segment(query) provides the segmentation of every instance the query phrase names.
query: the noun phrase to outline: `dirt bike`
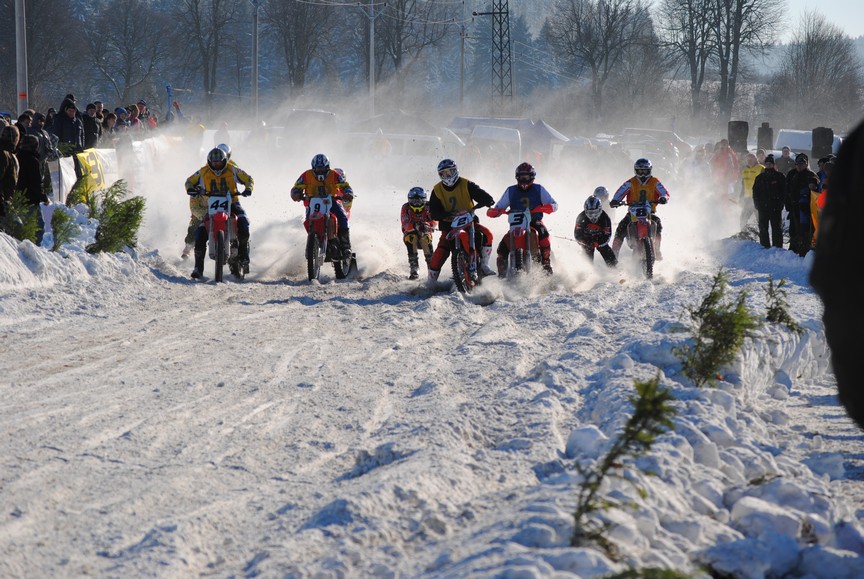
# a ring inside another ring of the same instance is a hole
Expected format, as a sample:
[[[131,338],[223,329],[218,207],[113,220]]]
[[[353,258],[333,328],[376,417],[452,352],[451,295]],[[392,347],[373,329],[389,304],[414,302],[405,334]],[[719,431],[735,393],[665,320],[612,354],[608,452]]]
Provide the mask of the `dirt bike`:
[[[508,240],[509,251],[507,277],[511,278],[521,273],[530,273],[534,263],[541,263],[537,231],[531,228],[531,211],[527,207],[521,210],[512,209],[507,212],[509,225]]]
[[[306,257],[308,278],[310,281],[319,278],[321,266],[326,262],[333,262],[335,273],[337,279],[344,279],[356,265],[354,253],[343,259],[341,248],[337,238],[338,230],[338,221],[335,214],[330,211],[334,199],[330,196],[314,197],[309,199],[308,216],[304,222],[307,233]]]
[[[227,191],[208,195],[208,213],[205,219],[204,224],[208,232],[208,252],[210,259],[215,260],[215,267],[214,278],[216,282],[222,282],[224,266],[231,260],[236,263],[237,253],[237,220],[232,211],[232,194]],[[244,277],[243,268],[232,268],[234,275],[240,279]]]
[[[455,215],[451,223],[451,228],[446,235],[450,243],[452,273],[454,282],[458,291],[464,293],[470,293],[479,282],[478,269],[478,256],[475,244],[474,212],[475,206],[471,210],[460,212]]]
[[[652,279],[655,260],[654,240],[656,236],[657,224],[651,217],[653,213],[651,202],[646,201],[636,201],[626,204],[629,208],[630,221],[627,228],[627,240],[628,246],[641,261],[642,269],[647,279]]]

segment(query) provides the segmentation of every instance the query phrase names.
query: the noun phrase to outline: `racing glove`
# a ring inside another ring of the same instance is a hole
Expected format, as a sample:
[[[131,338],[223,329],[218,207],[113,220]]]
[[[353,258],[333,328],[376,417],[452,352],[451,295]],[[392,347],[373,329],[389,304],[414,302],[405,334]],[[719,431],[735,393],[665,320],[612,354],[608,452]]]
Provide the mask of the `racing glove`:
[[[610,205],[612,208],[616,208],[621,206],[624,204],[623,201],[613,199],[610,201]]]
[[[657,203],[660,204],[666,204],[668,200],[667,199],[667,198],[662,196],[657,199]]]

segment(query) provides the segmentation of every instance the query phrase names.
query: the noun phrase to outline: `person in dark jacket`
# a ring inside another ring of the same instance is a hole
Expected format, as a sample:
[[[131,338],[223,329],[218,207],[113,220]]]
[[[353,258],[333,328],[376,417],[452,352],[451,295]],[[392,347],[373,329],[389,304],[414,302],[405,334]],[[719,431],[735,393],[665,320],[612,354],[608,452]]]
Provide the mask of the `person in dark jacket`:
[[[101,136],[102,125],[96,115],[97,110],[95,103],[89,103],[86,108],[86,114],[82,116],[82,124],[84,132],[84,148],[87,149],[96,147]]]
[[[25,135],[20,142],[18,151],[16,155],[19,163],[19,169],[16,190],[24,191],[32,212],[36,213],[38,226],[37,231],[36,244],[41,245],[44,232],[44,222],[40,204],[48,204],[48,198],[44,189],[44,177],[43,166],[38,152],[39,140],[35,135]]]
[[[864,325],[864,286],[851,280],[850,275],[864,267],[864,254],[861,250],[860,235],[860,220],[864,207],[864,122],[852,131],[842,143],[831,178],[831,186],[826,195],[826,201],[819,227],[819,233],[810,276],[810,283],[824,303],[823,319],[826,339],[830,348],[830,358],[837,384],[839,399],[849,416],[864,430],[864,390],[861,386],[861,329]]]
[[[815,172],[809,169],[809,157],[803,153],[799,153],[795,159],[795,168],[786,175],[786,191],[785,206],[789,216],[790,249],[803,257],[811,249],[812,227],[810,216],[810,202],[811,192],[818,189],[818,177]]]
[[[17,183],[19,168],[17,158],[15,155],[20,137],[18,129],[13,125],[2,126],[2,132],[0,132],[0,216],[6,216],[6,206],[14,194]]]
[[[70,143],[76,151],[80,151],[84,149],[84,130],[82,122],[78,115],[77,107],[74,103],[68,102],[65,109],[60,112],[55,118],[54,123],[54,131],[58,138],[58,143]]]
[[[774,156],[769,154],[764,158],[764,170],[755,178],[753,186],[753,202],[756,210],[760,244],[766,248],[770,247],[783,248],[782,212],[785,203],[786,187],[785,175],[776,170]],[[770,229],[770,244],[769,241],[769,227]]]

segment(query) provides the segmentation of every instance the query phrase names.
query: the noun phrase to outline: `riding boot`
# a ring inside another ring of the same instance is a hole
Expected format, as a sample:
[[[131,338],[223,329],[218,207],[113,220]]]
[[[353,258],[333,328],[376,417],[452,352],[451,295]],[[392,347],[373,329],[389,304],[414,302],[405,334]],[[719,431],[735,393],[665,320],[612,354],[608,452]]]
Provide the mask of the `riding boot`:
[[[597,251],[600,253],[608,267],[613,268],[617,266],[617,258],[613,250],[607,244],[597,247]]]
[[[623,238],[614,237],[612,249],[617,261],[621,247],[623,244]]]
[[[496,273],[489,265],[489,260],[493,251],[492,246],[485,246],[485,245],[481,247],[480,258],[480,267],[481,271],[484,276],[495,275]]]
[[[238,263],[243,267],[247,274],[249,265],[250,257],[249,255],[250,247],[248,240],[244,241],[240,241],[238,245],[237,258]]]
[[[413,255],[409,255],[409,266],[410,270],[409,279],[412,280],[418,279],[419,275],[419,263],[418,256],[415,252]]]
[[[506,277],[507,273],[508,263],[508,256],[499,254],[497,256],[496,263],[498,271],[498,276],[502,278]]]
[[[206,248],[200,248],[196,247],[194,252],[195,264],[191,277],[194,279],[199,279],[203,277],[204,262],[206,250]]]
[[[427,283],[430,285],[434,285],[438,280],[440,272],[441,271],[437,270],[429,269],[428,274]]]
[[[345,259],[349,258],[351,255],[351,250],[350,233],[348,229],[341,229],[338,233],[339,243],[341,248],[342,254],[342,258]]]
[[[656,233],[654,241],[654,247],[655,261],[662,261],[663,258],[661,250],[661,233]]]

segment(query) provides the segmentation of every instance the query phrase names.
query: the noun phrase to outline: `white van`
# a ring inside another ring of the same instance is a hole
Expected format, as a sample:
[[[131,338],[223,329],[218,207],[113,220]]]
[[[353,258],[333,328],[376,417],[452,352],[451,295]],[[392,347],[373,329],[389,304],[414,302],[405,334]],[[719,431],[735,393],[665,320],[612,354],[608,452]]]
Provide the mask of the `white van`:
[[[812,131],[804,130],[780,129],[777,133],[774,144],[775,154],[779,154],[784,146],[789,147],[793,156],[798,153],[805,153],[815,162],[812,158]],[[835,135],[833,138],[832,149],[832,153],[836,155],[838,153],[843,140],[842,137]]]

